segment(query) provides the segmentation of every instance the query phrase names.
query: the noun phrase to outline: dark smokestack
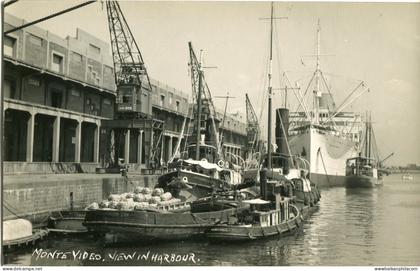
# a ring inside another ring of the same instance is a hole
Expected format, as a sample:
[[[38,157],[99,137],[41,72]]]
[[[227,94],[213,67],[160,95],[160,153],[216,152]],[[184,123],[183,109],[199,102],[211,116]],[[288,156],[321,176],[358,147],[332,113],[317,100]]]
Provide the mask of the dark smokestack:
[[[280,108],[276,109],[276,121],[275,134],[277,147],[277,151],[275,151],[283,156],[290,156],[290,154],[287,147],[287,142],[288,138],[287,137],[289,126],[289,109],[285,108]],[[281,165],[283,169],[284,174],[288,174],[289,170],[289,158],[286,157],[281,159]]]
[[[267,168],[263,168],[259,173],[260,173],[260,194],[261,198],[265,200],[267,196],[267,170],[268,172]]]

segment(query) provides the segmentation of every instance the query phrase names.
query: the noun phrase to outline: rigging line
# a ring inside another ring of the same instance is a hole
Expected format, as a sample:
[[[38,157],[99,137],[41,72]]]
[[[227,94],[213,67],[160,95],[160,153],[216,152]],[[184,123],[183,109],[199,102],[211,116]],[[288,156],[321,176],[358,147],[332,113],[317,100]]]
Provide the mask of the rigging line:
[[[363,82],[361,82],[355,87],[357,88],[354,88],[344,100],[337,108],[337,111],[339,111],[338,109],[342,109],[340,108],[343,107],[343,106],[351,97],[362,85],[363,87]]]
[[[21,216],[17,214],[16,215],[17,209],[16,212],[11,210],[12,209],[13,209],[6,201],[2,202],[5,204],[3,205],[5,208],[7,210],[13,215],[18,218],[24,219],[26,217],[22,216]]]
[[[332,125],[333,126],[335,130],[342,132],[344,132],[345,127],[344,127],[340,130],[339,130],[337,125],[333,117],[332,119],[331,117]],[[327,105],[327,109],[329,113],[331,112],[328,103]]]
[[[328,121],[333,118],[343,110],[349,105],[352,103],[363,94],[364,94],[365,91],[370,90],[367,88],[365,89],[356,95],[357,96],[351,99],[353,100],[348,101],[351,96],[362,86],[364,86],[364,82],[361,82],[347,97],[339,107],[338,106],[334,114],[330,116],[327,120],[320,124],[326,123],[324,122]]]
[[[184,140],[184,144],[183,153],[185,153],[187,148],[187,143],[190,136],[189,132],[190,132],[191,123],[193,122],[189,121],[188,120],[187,132]],[[190,112],[190,109],[188,113],[188,118],[191,120],[193,117],[193,107]]]
[[[213,110],[213,114],[210,114],[211,122],[212,120],[213,131],[215,135],[216,141],[217,151],[219,156],[223,158],[224,158],[221,144],[221,142],[219,139],[219,134],[216,128],[214,117],[217,113],[214,105],[212,100],[211,93],[203,74],[203,79],[205,86],[205,88],[207,91],[208,92],[204,91],[204,95],[205,97],[207,93],[208,95],[208,101],[209,99],[211,109]]]
[[[358,117],[357,114],[355,118],[351,123],[352,123],[351,126],[348,127],[348,125],[345,126],[343,130],[343,133],[346,134],[350,134],[353,129],[355,124]]]
[[[298,100],[302,107],[308,120],[311,121],[311,119],[308,108],[307,107],[304,100],[301,99],[304,97],[299,97],[300,92],[298,88],[298,90],[297,95],[293,86],[291,88],[295,96]],[[286,73],[284,73],[286,78],[288,81],[291,86],[291,83]],[[297,112],[296,110],[295,112]]]
[[[319,71],[323,82],[325,86],[328,91],[328,92],[331,96],[332,97],[331,89],[330,88],[327,83],[326,78],[325,79],[324,75],[322,71]],[[333,99],[333,104],[335,107],[335,103]]]
[[[12,4],[17,2],[19,0],[9,0],[11,1],[5,2],[3,3],[3,7],[6,7]]]
[[[283,123],[282,119],[280,115],[279,111],[275,110],[277,111],[277,114],[280,120],[281,128],[282,126],[283,135],[285,138],[286,144],[290,158],[291,161],[293,166],[295,167],[295,165],[293,159],[291,155],[292,154],[288,140],[288,139]]]
[[[343,75],[336,74],[329,72],[324,72],[324,74],[329,75],[327,76],[342,78],[346,79],[350,79],[359,83],[363,81],[364,80],[361,80],[356,78],[345,76],[341,76]]]
[[[264,54],[265,56],[265,61],[263,61],[264,69],[262,69],[261,79],[262,77],[263,79],[263,89],[262,87],[263,93],[261,103],[260,114],[258,118],[258,119],[261,124],[261,128],[263,132],[265,126],[261,120],[263,115],[268,96],[268,92],[267,88],[268,80],[267,76],[269,68],[269,54]],[[271,30],[268,28],[264,27],[267,36],[271,35]],[[270,50],[270,45],[271,44],[267,43],[266,44],[264,52],[266,52]]]
[[[307,93],[312,84],[313,81],[316,76],[316,72],[314,72],[312,76],[310,81],[307,86],[304,94],[302,97],[305,98],[305,96],[308,100],[309,98],[308,96],[307,98]],[[299,103],[299,105],[295,112],[296,112],[300,109],[301,105]]]
[[[280,56],[279,41],[279,37],[277,29],[277,25],[275,22],[274,26],[274,30],[275,36],[274,34],[275,42],[275,48],[277,63],[278,70],[278,74],[279,86],[281,86],[282,75],[281,72]],[[282,96],[281,94],[279,95],[280,99],[280,106],[281,104]]]
[[[265,60],[265,65],[263,66],[267,69],[263,69],[262,74],[263,82],[263,97],[261,101],[260,115],[259,115],[258,119],[260,123],[261,123],[262,116],[264,112],[265,105],[267,98],[268,93],[267,92],[267,88],[268,78],[264,75],[266,75],[268,70],[267,68],[269,64],[269,59],[267,54]]]
[[[178,140],[177,144],[173,153],[170,154],[171,156],[169,160],[168,159],[168,164],[172,162],[174,160],[175,156],[179,151],[179,150],[181,143],[181,139],[183,136],[186,122],[187,116],[184,116],[184,118],[181,130],[180,136]]]
[[[363,130],[362,131],[362,135],[361,133],[362,140],[360,145],[359,152],[360,152],[364,151],[362,150],[365,149],[366,139],[366,129],[365,129]]]
[[[326,176],[327,181],[330,186],[330,183],[327,171],[325,165],[323,157],[321,150],[321,147],[319,147],[318,152],[320,155],[323,166]]]
[[[96,0],[91,0],[72,7],[55,13],[49,15],[33,21],[11,29],[7,31],[4,32],[4,36],[8,34],[27,27],[44,21],[55,17],[60,15],[74,10],[90,4],[96,2]]]
[[[376,154],[376,158],[378,161],[379,163],[380,159],[380,156],[379,149],[378,149],[376,140],[375,133],[372,127],[372,124],[369,125],[371,125],[370,129],[371,127],[371,131],[373,139],[374,145],[374,149]]]

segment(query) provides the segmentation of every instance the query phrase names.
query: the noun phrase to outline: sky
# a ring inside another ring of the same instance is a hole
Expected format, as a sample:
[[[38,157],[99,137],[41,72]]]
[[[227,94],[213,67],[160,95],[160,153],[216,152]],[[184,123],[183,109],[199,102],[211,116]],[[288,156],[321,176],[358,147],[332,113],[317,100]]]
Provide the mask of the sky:
[[[282,75],[285,70],[292,82],[298,80],[302,87],[315,69],[315,58],[306,56],[315,54],[317,21],[320,20],[321,30],[320,48],[322,54],[330,54],[321,58],[321,67],[331,87],[336,103],[340,103],[362,79],[370,89],[346,110],[365,113],[371,111],[374,129],[378,146],[383,157],[394,151],[394,156],[387,161],[387,165],[405,165],[409,163],[420,163],[420,3],[405,3],[275,2],[275,16],[288,18],[276,20],[274,30],[273,61],[273,88],[285,87]],[[262,115],[261,123],[265,123],[267,111],[261,111],[266,103],[266,98],[269,45],[269,21],[262,19],[270,16],[270,2],[261,1],[255,2],[227,1],[209,2],[161,2],[121,1],[120,6],[140,48],[150,76],[191,95],[191,84],[188,72],[188,42],[191,41],[197,54],[203,49],[204,65],[218,67],[205,70],[206,79],[213,96],[229,94],[235,98],[229,100],[228,112],[245,114],[245,93],[248,93],[257,115]],[[37,25],[62,37],[75,36],[76,28],[80,28],[107,42],[109,38],[105,4],[95,3]],[[75,5],[83,1],[56,1],[21,0],[5,8],[7,12],[29,21]],[[281,107],[282,92],[276,89],[273,101],[274,107]],[[214,99],[216,107],[223,108],[225,99]],[[293,110],[295,102],[293,95],[289,94],[289,102]]]

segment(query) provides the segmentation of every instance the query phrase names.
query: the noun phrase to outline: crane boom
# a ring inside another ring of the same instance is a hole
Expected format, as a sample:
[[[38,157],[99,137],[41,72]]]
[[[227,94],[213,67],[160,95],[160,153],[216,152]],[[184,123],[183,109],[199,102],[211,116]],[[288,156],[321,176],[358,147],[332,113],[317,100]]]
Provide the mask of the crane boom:
[[[117,86],[122,83],[126,83],[135,80],[137,84],[144,84],[144,87],[151,90],[150,80],[146,69],[142,55],[131,31],[117,1],[106,1],[109,28],[111,41],[112,51],[115,73],[115,82]]]
[[[148,130],[145,137],[145,143],[149,149],[149,161],[159,162],[162,151],[162,140],[164,132],[164,121],[153,118],[152,105],[152,88],[150,80],[141,52],[121,9],[120,4],[116,1],[106,1],[106,7],[113,59],[115,80],[117,94],[116,107],[116,120],[127,120],[139,122],[147,122],[151,124],[142,123],[142,127]],[[121,121],[121,130],[126,131],[132,129],[124,125],[125,121]]]
[[[198,155],[198,151],[200,143],[201,132],[207,130],[207,117],[209,117],[211,121],[211,131],[207,131],[210,132],[214,135],[214,138],[208,137],[209,141],[213,141],[216,146],[218,156],[223,157],[222,150],[221,152],[222,147],[219,138],[219,132],[216,126],[215,120],[216,114],[215,107],[212,100],[211,93],[206,81],[205,81],[203,69],[201,61],[197,57],[192,46],[191,42],[188,43],[189,46],[190,60],[189,64],[191,72],[192,91],[193,103],[195,105],[197,105],[193,107],[195,122],[196,144],[196,155]]]
[[[259,125],[258,118],[250,101],[248,94],[246,92],[246,107],[247,129],[247,134],[248,140],[247,142],[249,151],[253,152],[257,147],[257,144],[260,138],[260,129]]]
[[[381,164],[388,159],[394,155],[394,152],[390,154],[379,162]]]

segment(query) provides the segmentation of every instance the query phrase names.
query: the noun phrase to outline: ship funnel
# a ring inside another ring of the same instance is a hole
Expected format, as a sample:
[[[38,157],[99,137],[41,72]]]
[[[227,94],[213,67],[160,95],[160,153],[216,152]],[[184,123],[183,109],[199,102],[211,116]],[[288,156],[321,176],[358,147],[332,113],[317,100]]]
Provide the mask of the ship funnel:
[[[283,168],[283,172],[286,176],[289,172],[289,158],[290,154],[287,146],[288,137],[287,137],[289,126],[289,109],[285,108],[277,108],[276,111],[276,121],[275,134],[277,149],[277,153],[282,156],[279,162],[280,166]]]

